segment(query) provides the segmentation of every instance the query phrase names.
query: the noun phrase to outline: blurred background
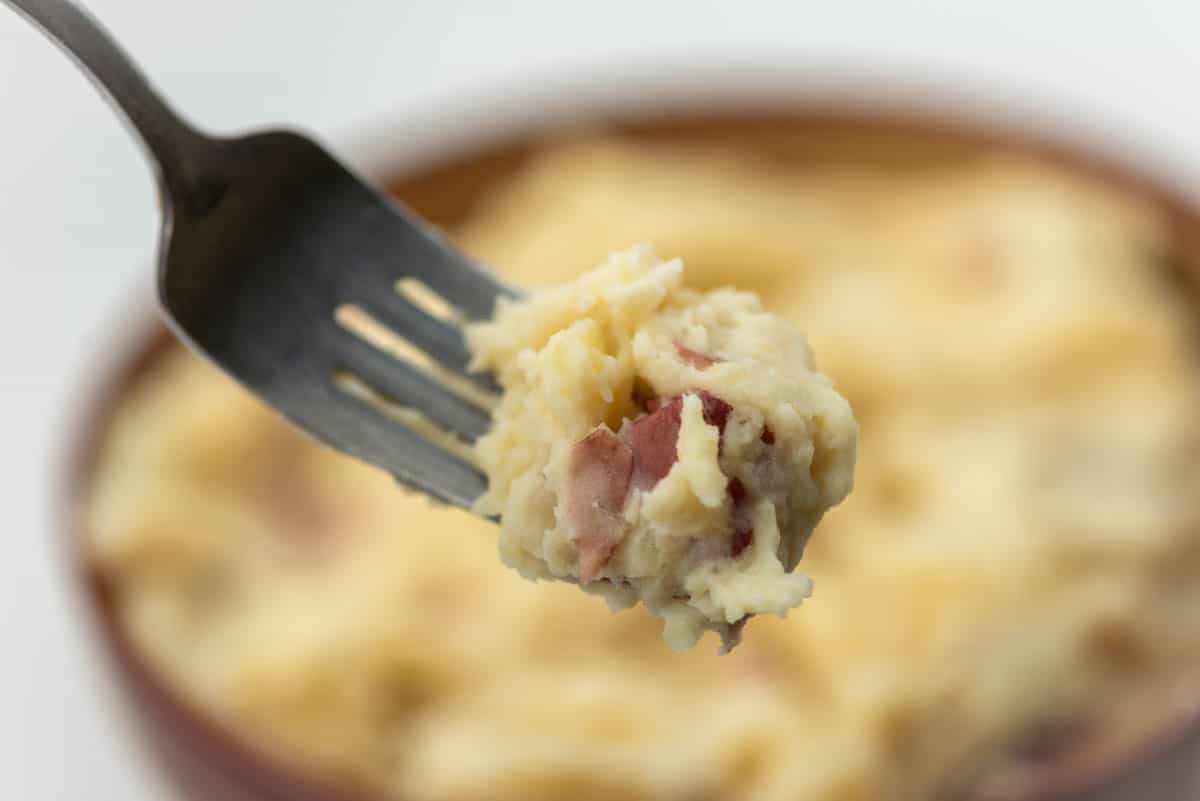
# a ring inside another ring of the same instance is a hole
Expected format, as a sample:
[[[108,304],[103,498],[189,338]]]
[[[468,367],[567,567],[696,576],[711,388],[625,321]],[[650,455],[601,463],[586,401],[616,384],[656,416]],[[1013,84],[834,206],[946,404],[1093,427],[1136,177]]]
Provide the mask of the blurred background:
[[[1193,93],[1200,67],[1200,5],[1192,0],[1134,3],[1026,0],[840,0],[836,3],[613,0],[592,4],[542,0],[343,1],[335,4],[261,0],[158,0],[94,0],[89,4],[179,108],[210,131],[234,130],[284,121],[315,132],[361,166],[376,164],[383,150],[425,147],[462,132],[420,126],[448,105],[461,108],[463,98],[518,99],[526,88],[565,75],[633,63],[698,64],[707,75],[753,69],[785,82],[827,73],[881,75],[941,85],[1012,115],[1084,132],[1200,194],[1200,110]],[[0,295],[4,439],[0,475],[9,509],[1,584],[5,657],[0,662],[0,798],[143,801],[163,797],[156,777],[123,734],[124,725],[100,680],[65,577],[57,531],[56,476],[72,414],[96,362],[109,357],[112,325],[148,295],[158,216],[150,174],[132,140],[74,67],[14,14],[0,8],[0,260],[8,286]]]

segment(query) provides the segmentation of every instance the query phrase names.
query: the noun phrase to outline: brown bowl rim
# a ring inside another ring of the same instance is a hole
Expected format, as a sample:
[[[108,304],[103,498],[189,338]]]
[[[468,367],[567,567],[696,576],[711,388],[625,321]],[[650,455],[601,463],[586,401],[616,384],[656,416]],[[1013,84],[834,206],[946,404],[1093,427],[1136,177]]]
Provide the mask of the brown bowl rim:
[[[62,521],[72,578],[112,669],[133,705],[153,730],[163,726],[178,743],[156,742],[216,768],[249,798],[284,799],[291,801],[384,801],[379,796],[319,779],[263,750],[188,700],[143,657],[119,621],[108,586],[88,559],[86,545],[91,536],[84,511],[104,442],[114,414],[133,385],[158,358],[179,344],[163,324],[147,315],[131,345],[124,344],[115,365],[104,371],[97,391],[86,398],[68,442],[67,466],[61,477]],[[851,130],[930,139],[982,149],[1001,149],[1039,158],[1151,200],[1165,213],[1173,232],[1193,231],[1200,235],[1200,204],[1125,158],[1100,151],[1067,135],[1036,131],[992,119],[981,121],[955,114],[953,103],[944,109],[875,107],[872,103],[817,101],[802,96],[786,101],[772,100],[762,108],[692,99],[688,108],[641,109],[631,114],[601,113],[588,117],[602,131],[633,134],[725,124],[799,130]],[[1048,771],[1032,793],[1020,797],[1020,801],[1063,801],[1112,781],[1191,737],[1200,737],[1200,707],[1189,710],[1116,756]],[[449,155],[437,155],[399,173],[375,170],[384,186],[427,179],[452,167],[506,154],[535,151],[545,145],[547,126],[536,122],[492,140],[477,141]],[[1200,278],[1182,265],[1174,272],[1188,292],[1200,298]]]

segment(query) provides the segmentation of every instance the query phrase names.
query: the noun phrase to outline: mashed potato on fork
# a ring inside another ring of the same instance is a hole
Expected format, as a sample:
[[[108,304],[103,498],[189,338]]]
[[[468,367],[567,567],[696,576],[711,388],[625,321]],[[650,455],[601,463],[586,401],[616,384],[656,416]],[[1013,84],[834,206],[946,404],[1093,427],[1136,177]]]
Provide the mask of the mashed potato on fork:
[[[747,618],[760,612],[784,615],[812,592],[809,578],[791,573],[823,512],[842,500],[851,489],[857,430],[848,404],[816,370],[805,337],[789,323],[764,311],[757,296],[727,288],[701,293],[685,288],[681,261],[662,261],[646,246],[615,254],[573,283],[515,303],[502,301],[492,321],[467,328],[476,369],[494,369],[505,392],[491,431],[476,448],[491,484],[476,511],[501,517],[500,549],[505,562],[530,578],[567,579],[605,596],[616,610],[641,602],[666,621],[665,638],[675,649],[691,648],[706,628],[720,633],[724,652],[736,646]]]

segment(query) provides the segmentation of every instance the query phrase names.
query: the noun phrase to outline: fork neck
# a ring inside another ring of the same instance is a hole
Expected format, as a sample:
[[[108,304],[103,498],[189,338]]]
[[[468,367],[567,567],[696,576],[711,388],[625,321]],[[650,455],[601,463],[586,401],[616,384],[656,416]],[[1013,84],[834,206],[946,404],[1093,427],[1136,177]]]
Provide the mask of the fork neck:
[[[133,61],[100,24],[88,12],[71,0],[0,0],[9,4],[38,28],[71,57],[124,119],[140,140],[154,167],[160,190],[167,196],[164,201],[181,196],[200,174],[204,158],[215,142],[190,126],[159,95]]]

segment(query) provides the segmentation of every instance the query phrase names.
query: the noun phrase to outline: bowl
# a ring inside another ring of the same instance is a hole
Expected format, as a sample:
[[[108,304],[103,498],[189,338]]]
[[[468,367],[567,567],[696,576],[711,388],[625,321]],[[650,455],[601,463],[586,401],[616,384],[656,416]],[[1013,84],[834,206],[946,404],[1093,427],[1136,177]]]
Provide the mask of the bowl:
[[[1160,182],[1070,141],[997,124],[973,122],[952,111],[880,109],[879,105],[828,102],[795,96],[754,104],[710,98],[622,113],[622,104],[609,102],[572,121],[618,131],[629,137],[662,142],[735,142],[803,163],[844,157],[872,163],[934,164],[995,148],[1035,155],[1082,172],[1153,201],[1166,211],[1172,230],[1174,255],[1163,268],[1200,310],[1200,207],[1187,203]],[[134,381],[175,345],[163,327],[151,323],[87,409],[69,476],[65,530],[83,599],[146,743],[187,798],[239,801],[376,801],[301,772],[255,749],[181,697],[137,650],[115,613],[110,587],[90,565],[84,549],[90,535],[82,509],[94,476],[100,445],[114,410]],[[1182,666],[1177,679],[1152,688],[1127,706],[1136,710],[1113,725],[1080,733],[1053,732],[1014,748],[1010,758],[954,795],[966,801],[1063,801],[1070,799],[1192,799],[1200,790],[1195,764],[1200,764],[1200,666]],[[451,153],[423,157],[398,169],[376,154],[383,167],[372,172],[375,180],[436,224],[451,225],[466,213],[474,199],[517,169],[557,129],[542,122],[469,141]]]

